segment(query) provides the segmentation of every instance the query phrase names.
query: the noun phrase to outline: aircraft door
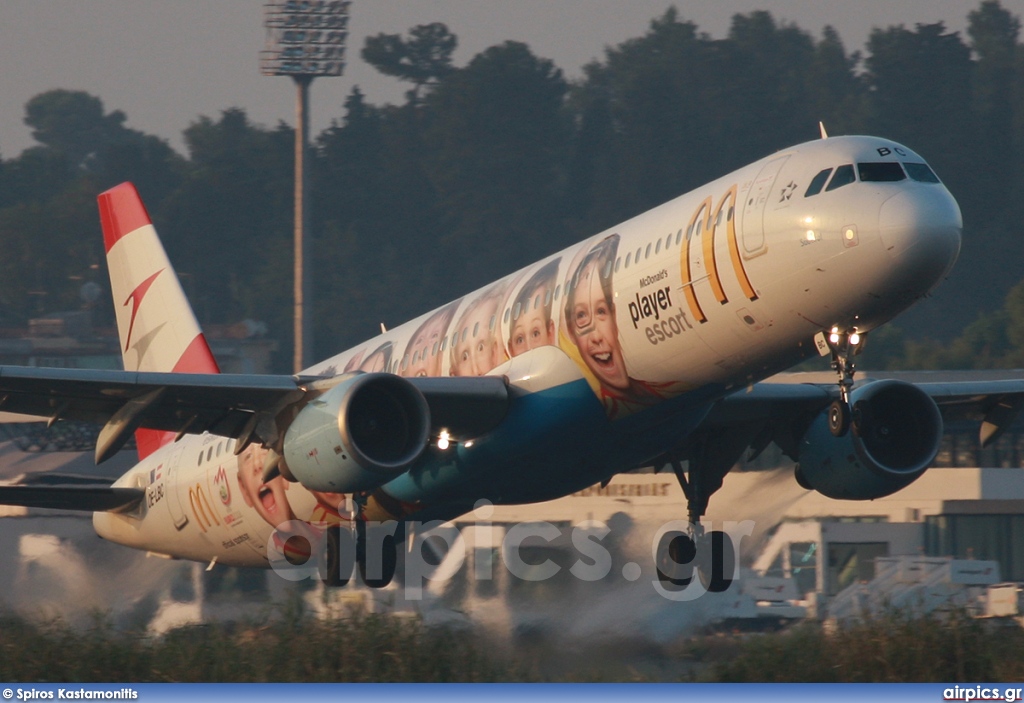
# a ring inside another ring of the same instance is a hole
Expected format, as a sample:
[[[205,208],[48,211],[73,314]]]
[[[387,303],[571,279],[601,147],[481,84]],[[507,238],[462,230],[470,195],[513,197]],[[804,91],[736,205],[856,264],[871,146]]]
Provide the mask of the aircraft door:
[[[758,174],[748,192],[743,206],[742,235],[744,258],[748,259],[766,252],[766,246],[764,230],[764,215],[766,206],[772,195],[775,182],[780,171],[788,159],[788,155],[773,160],[767,163]]]
[[[187,442],[176,442],[166,468],[166,480],[168,488],[168,504],[174,526],[179,532],[188,525],[189,519],[181,503],[180,492],[178,488],[183,451]]]

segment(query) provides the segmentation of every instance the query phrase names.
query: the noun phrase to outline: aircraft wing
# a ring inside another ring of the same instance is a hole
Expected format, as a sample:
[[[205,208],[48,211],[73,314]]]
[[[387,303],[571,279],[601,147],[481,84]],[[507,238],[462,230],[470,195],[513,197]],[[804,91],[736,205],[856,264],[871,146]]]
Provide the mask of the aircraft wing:
[[[137,427],[174,432],[201,433],[205,431],[222,436],[238,438],[251,432],[259,414],[273,418],[287,405],[301,401],[311,387],[325,379],[278,375],[210,374],[169,373],[0,366],[0,410],[57,419],[68,419],[105,424],[97,448],[97,461],[110,457]],[[504,416],[509,400],[505,378],[493,377],[405,379],[421,390],[430,408],[433,423],[458,428],[472,436],[494,428]]]
[[[292,376],[126,372],[109,370],[69,369],[0,366],[0,409],[54,419],[70,419],[104,424],[128,402],[155,393],[161,393],[143,412],[141,426],[159,430],[205,432],[235,437],[254,412],[268,409],[290,394],[301,394],[299,382]]]

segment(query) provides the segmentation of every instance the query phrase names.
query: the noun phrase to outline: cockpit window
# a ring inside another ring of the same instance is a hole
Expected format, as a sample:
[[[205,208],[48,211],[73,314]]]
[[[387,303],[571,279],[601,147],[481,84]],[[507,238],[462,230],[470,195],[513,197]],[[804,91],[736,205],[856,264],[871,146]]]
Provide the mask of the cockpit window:
[[[906,176],[900,164],[895,162],[863,162],[857,164],[859,173],[859,177],[862,182],[893,182],[905,180]]]
[[[927,164],[921,163],[904,162],[903,165],[911,179],[918,182],[931,183],[940,183],[939,179]]]
[[[856,178],[853,166],[850,164],[844,165],[837,168],[831,180],[826,188],[826,192],[835,190],[843,186],[856,182]]]
[[[819,193],[820,193],[833,169],[830,167],[819,172],[812,180],[805,193],[804,197],[810,197]]]

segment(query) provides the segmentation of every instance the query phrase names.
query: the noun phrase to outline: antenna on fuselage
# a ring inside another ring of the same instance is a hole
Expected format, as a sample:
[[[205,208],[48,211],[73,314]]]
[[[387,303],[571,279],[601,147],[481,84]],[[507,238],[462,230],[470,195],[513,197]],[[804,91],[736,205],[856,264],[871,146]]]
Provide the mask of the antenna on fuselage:
[[[819,127],[820,131],[821,139],[827,139],[828,135],[825,127],[823,122],[819,120]]]

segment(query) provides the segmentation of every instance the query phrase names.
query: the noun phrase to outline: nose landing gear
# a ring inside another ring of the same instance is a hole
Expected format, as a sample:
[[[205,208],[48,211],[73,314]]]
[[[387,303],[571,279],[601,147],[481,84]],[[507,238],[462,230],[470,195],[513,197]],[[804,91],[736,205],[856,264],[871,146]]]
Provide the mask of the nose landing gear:
[[[856,370],[854,358],[864,347],[865,335],[860,333],[854,328],[848,331],[841,331],[839,327],[834,327],[827,333],[819,333],[819,347],[824,345],[830,354],[832,368],[838,375],[839,398],[832,402],[828,409],[828,424],[830,432],[837,437],[845,436],[851,424],[852,412],[849,401],[849,394],[854,385],[854,377]]]

